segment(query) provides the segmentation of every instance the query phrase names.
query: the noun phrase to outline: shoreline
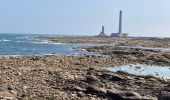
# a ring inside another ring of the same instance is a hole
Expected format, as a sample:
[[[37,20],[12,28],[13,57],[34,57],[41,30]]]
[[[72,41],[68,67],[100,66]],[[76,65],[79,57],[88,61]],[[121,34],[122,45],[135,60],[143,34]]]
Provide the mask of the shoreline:
[[[115,46],[124,45],[138,43],[139,41],[139,45],[146,44],[143,46],[148,46],[148,45],[157,47],[160,44],[164,43],[165,41],[159,43],[155,45],[156,42],[151,41],[137,40],[125,38],[110,39],[92,37],[92,38],[83,37],[76,39],[72,37],[68,39],[64,37],[65,39],[61,41],[67,42],[86,43],[97,42],[94,40],[99,38],[98,43],[112,41],[108,43],[115,45],[99,46],[90,46],[77,47],[85,49],[89,52],[96,52],[102,54],[106,54],[110,55],[109,57],[89,55],[79,56],[67,55],[69,56],[61,55],[54,55],[22,56],[18,56],[14,55],[5,57],[6,56],[0,56],[1,69],[0,73],[0,98],[12,98],[11,100],[23,99],[34,100],[40,99],[47,100],[63,99],[66,100],[75,99],[79,100],[80,99],[84,100],[95,99],[101,100],[106,99],[113,99],[118,98],[124,100],[156,100],[165,96],[169,93],[169,89],[170,79],[163,79],[148,75],[146,76],[139,76],[131,74],[124,72],[112,72],[104,70],[105,68],[130,64],[147,64],[152,65],[152,64],[165,66],[170,64],[170,52],[162,52],[151,50],[146,50],[137,48],[133,49],[127,48],[119,48]],[[94,39],[93,41],[88,42],[89,39]],[[7,95],[1,95],[2,94],[9,94]],[[148,42],[148,44],[144,43]]]
[[[163,39],[157,38],[150,38],[152,37],[144,38],[135,37],[125,38],[109,37],[99,37],[91,36],[85,37],[81,37],[73,36],[75,37],[63,36],[51,36],[53,37],[48,36],[44,37],[43,36],[41,37],[35,37],[38,39],[43,40],[47,40],[57,43],[103,43],[112,44],[120,46],[135,46],[137,45],[145,47],[155,47],[166,48],[170,48],[170,38],[161,38]]]

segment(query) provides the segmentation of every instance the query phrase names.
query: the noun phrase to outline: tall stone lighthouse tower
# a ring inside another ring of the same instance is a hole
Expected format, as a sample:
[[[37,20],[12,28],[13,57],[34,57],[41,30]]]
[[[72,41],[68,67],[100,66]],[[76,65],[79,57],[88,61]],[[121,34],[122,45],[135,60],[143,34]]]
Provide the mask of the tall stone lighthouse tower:
[[[118,29],[119,36],[122,36],[122,11],[120,11],[119,16],[119,31]]]

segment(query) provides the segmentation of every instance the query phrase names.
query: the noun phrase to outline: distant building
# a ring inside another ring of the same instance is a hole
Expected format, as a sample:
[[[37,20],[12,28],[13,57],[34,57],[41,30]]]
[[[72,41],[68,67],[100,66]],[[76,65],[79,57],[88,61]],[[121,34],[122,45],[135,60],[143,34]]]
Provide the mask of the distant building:
[[[120,37],[122,36],[118,33],[111,33],[111,37]]]
[[[123,34],[115,33],[111,33],[111,37],[128,37],[128,33],[121,33]]]
[[[122,11],[120,11],[119,14],[119,26],[118,33],[111,33],[111,37],[128,37],[128,33],[122,33]]]
[[[122,37],[128,37],[128,33],[124,33],[123,32]]]
[[[116,33],[111,33],[111,37],[128,37],[128,33],[122,33],[122,11],[120,11],[119,14],[119,25],[118,32]],[[107,37],[107,34],[106,36],[104,29],[105,31],[104,26],[102,26],[102,30],[98,36],[99,37]]]
[[[106,37],[107,36],[104,31],[104,26],[102,26],[102,30],[98,36],[101,37]]]

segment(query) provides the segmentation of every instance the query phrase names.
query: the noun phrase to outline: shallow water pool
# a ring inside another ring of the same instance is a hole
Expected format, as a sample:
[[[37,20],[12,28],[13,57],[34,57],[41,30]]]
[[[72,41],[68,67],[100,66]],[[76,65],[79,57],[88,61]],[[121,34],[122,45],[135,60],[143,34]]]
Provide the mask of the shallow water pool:
[[[149,75],[153,75],[158,77],[162,77],[168,79],[170,79],[170,66],[165,66],[167,67],[162,66],[150,65],[139,64],[135,65],[131,64],[130,65],[126,65],[114,67],[107,68],[106,70],[113,71],[111,72],[123,71],[131,74],[144,76]]]

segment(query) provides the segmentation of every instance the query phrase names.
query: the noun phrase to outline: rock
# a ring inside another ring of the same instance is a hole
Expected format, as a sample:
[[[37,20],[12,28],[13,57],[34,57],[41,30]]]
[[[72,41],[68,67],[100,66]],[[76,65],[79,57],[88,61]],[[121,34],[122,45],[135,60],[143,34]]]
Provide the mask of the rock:
[[[33,56],[30,58],[30,60],[37,61],[39,60],[39,57]]]
[[[85,91],[87,90],[78,86],[76,86],[72,89],[75,91]]]
[[[122,81],[123,79],[124,78],[118,75],[113,75],[111,79],[111,81]]]
[[[106,95],[108,97],[113,100],[122,100],[123,99],[119,94],[120,91],[115,89],[113,90],[108,89]]]
[[[10,94],[11,92],[12,94],[17,95],[17,91],[13,90],[10,90]]]
[[[144,97],[144,98],[137,93],[136,92],[128,91],[120,91],[115,89],[113,90],[107,90],[107,94],[106,94],[108,98],[112,99],[113,100],[152,100],[152,99]]]
[[[8,90],[6,89],[8,88],[6,84],[0,84],[0,91]]]
[[[86,79],[87,82],[90,83],[99,82],[99,79],[95,76],[87,76]]]
[[[107,79],[113,81],[122,81],[123,79],[124,78],[119,75],[113,74],[115,73],[107,72],[103,72],[101,76],[102,78]]]
[[[121,95],[124,99],[135,100],[141,100],[142,98],[138,93],[130,91],[126,91],[119,94],[121,94]]]
[[[158,100],[170,100],[170,92],[165,91],[162,91],[159,93]]]
[[[113,54],[120,55],[129,55],[129,52],[118,50],[120,51],[113,51]]]
[[[100,96],[105,96],[107,90],[106,89],[93,86],[90,86],[86,88],[86,93],[94,94]]]
[[[78,92],[77,95],[78,97],[82,97],[85,96],[84,92]]]
[[[14,95],[7,91],[1,91],[0,94],[0,100],[17,100],[17,99]]]
[[[111,79],[113,75],[113,73],[109,72],[103,72],[101,76],[102,78],[107,79]]]

